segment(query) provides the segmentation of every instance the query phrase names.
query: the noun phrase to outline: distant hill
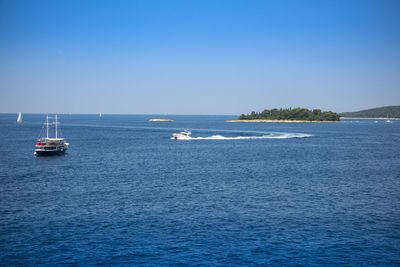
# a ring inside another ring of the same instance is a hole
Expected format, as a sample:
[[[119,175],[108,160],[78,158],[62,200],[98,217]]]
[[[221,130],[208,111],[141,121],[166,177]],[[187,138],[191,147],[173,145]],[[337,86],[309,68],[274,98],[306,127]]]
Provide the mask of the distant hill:
[[[340,114],[341,117],[350,117],[371,118],[388,118],[386,117],[393,118],[400,118],[400,106],[385,106],[387,107],[382,107],[364,110],[359,111],[355,112],[345,112]]]

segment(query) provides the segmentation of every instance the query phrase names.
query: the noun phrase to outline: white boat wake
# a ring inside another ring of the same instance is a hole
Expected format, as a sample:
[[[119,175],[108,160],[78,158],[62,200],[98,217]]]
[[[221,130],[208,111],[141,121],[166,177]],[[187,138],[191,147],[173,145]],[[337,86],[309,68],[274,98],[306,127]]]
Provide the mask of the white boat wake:
[[[270,134],[259,136],[228,136],[228,137],[220,135],[216,135],[205,137],[197,137],[185,136],[173,137],[170,139],[181,140],[238,140],[259,139],[280,139],[299,138],[303,138],[310,137],[314,136],[310,134],[296,133],[268,133]]]
[[[247,136],[231,136],[215,135],[204,137],[199,137],[183,136],[181,135],[176,138],[174,136],[170,139],[181,140],[239,140],[262,139],[280,139],[301,138],[312,137],[312,134],[296,133],[270,132],[257,131],[235,130],[212,129],[208,129],[196,128],[196,132],[210,132],[227,133],[234,134],[232,133],[241,134],[245,133],[250,134],[257,134],[259,135]],[[112,125],[101,125],[97,124],[93,125],[89,124],[72,124],[68,124],[68,126],[77,126],[81,127],[83,126],[87,127],[104,128],[112,128],[133,129],[138,130],[136,129],[150,130],[154,131],[155,130],[162,131],[169,130],[178,130],[181,128],[167,127],[160,127],[138,126]]]

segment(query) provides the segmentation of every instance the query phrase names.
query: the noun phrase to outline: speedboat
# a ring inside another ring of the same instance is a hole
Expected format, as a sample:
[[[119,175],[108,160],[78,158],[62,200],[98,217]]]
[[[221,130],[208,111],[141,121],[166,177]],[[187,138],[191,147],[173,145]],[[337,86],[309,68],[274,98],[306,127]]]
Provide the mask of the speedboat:
[[[188,139],[190,136],[191,132],[187,130],[184,130],[179,133],[173,133],[172,135],[175,140],[182,139]]]
[[[53,123],[49,123],[49,117],[47,116],[40,136],[37,140],[34,153],[35,156],[48,156],[60,154],[64,153],[68,148],[69,145],[62,136],[61,131],[59,127],[59,123],[57,119],[57,114]],[[52,133],[54,133],[54,137],[50,137]],[[53,126],[55,127],[48,127]]]

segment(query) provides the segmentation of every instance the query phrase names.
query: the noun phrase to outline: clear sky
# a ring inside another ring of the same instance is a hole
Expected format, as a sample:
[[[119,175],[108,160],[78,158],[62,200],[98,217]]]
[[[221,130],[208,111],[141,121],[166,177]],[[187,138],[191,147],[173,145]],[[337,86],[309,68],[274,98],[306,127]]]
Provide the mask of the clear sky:
[[[0,112],[51,113],[65,113],[192,114],[238,114],[267,108],[294,107],[318,108],[340,112],[390,105],[400,105],[400,1],[382,0],[314,0],[262,0],[211,0],[157,1],[147,0],[83,1],[46,1],[0,0]]]

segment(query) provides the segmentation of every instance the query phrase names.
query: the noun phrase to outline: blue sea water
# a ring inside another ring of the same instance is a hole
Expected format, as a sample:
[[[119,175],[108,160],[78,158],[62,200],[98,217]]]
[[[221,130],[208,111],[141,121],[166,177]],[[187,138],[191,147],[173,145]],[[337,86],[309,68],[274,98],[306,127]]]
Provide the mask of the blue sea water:
[[[162,118],[166,116],[127,115],[61,115],[61,128],[70,145],[68,152],[63,156],[37,158],[33,156],[35,140],[40,132],[45,115],[24,115],[24,124],[16,124],[16,114],[0,114],[0,265],[56,265],[60,264],[81,265],[243,265],[368,266],[373,265],[400,266],[400,121],[376,123],[372,120],[347,120],[343,123],[321,124],[290,124],[226,123],[234,116],[167,116],[175,122],[147,122],[151,118]],[[171,134],[183,129],[192,130],[193,140],[171,140]]]

